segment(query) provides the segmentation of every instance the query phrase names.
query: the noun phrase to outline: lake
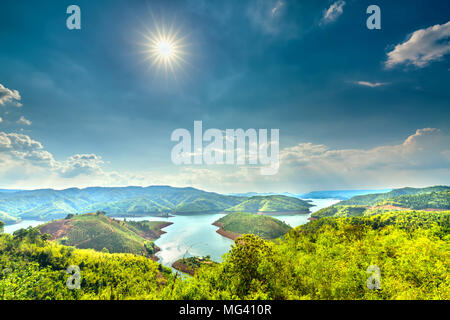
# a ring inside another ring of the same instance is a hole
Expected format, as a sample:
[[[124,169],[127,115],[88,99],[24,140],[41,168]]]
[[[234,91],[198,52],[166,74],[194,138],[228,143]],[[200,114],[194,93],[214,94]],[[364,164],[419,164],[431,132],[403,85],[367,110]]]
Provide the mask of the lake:
[[[165,218],[150,216],[146,217],[126,218],[128,220],[140,221],[144,220],[155,221],[171,221],[173,224],[163,229],[166,233],[154,242],[161,250],[156,254],[163,265],[170,266],[174,262],[182,257],[210,255],[212,260],[220,262],[223,254],[229,251],[233,241],[220,235],[215,231],[219,228],[211,224],[225,215],[216,212],[215,214],[177,215],[173,217]],[[288,224],[293,227],[307,223],[311,214],[299,214],[297,215],[274,215],[274,217]],[[323,208],[338,202],[340,200],[330,199],[311,199],[312,202],[315,206],[311,208],[311,212],[315,212]]]
[[[162,249],[157,254],[162,264],[169,266],[175,261],[185,256],[203,256],[210,255],[212,260],[217,261],[222,261],[222,255],[228,251],[233,243],[233,241],[216,233],[217,228],[211,224],[225,215],[216,212],[210,214],[200,214],[176,215],[172,217],[166,218],[152,216],[138,217],[126,217],[127,220],[140,221],[144,220],[155,221],[171,221],[173,224],[163,229],[166,233],[156,240],[155,244]],[[274,217],[288,224],[293,227],[307,223],[311,214],[299,214],[297,215],[275,215]],[[12,233],[21,228],[25,228],[29,226],[36,226],[45,222],[32,220],[24,220],[17,224],[5,226],[5,233]],[[338,202],[340,200],[330,199],[312,199],[311,201],[315,206],[310,209],[313,212]]]

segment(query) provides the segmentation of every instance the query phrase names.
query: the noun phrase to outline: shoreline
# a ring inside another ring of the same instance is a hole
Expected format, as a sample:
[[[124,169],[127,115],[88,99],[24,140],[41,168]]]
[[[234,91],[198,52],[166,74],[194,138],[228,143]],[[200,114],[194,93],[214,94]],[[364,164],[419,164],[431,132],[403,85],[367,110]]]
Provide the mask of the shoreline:
[[[174,262],[171,265],[173,268],[183,273],[188,274],[191,276],[194,276],[196,271],[190,268],[189,267],[178,260]]]
[[[223,226],[221,223],[215,222],[211,224],[213,225],[219,228],[219,229],[216,230],[216,233],[220,234],[221,236],[225,237],[234,241],[234,240],[242,235],[243,234],[238,234],[233,232],[224,230],[222,227]]]

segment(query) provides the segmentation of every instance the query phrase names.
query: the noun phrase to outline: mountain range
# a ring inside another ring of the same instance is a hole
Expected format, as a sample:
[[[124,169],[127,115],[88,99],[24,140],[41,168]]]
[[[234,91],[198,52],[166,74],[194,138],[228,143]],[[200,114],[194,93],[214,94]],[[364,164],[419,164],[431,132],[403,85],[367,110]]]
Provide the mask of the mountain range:
[[[391,191],[393,189],[372,189],[364,190],[359,189],[355,190],[334,190],[314,191],[306,193],[298,193],[300,194],[286,192],[276,193],[271,192],[267,193],[248,192],[246,193],[232,193],[229,195],[238,196],[243,196],[247,197],[258,196],[279,195],[283,195],[303,199],[329,199],[346,200],[351,198],[355,196],[362,195],[378,193],[383,193]]]
[[[226,195],[203,191],[193,188],[176,188],[168,186],[160,186],[138,187],[131,186],[114,188],[94,187],[81,189],[75,188],[60,190],[46,189],[10,192],[0,192],[0,217],[9,218],[4,221],[11,223],[15,219],[31,219],[46,220],[63,218],[68,214],[104,211],[109,215],[131,215],[169,213],[186,214],[190,213],[227,211],[227,209],[238,210],[245,208],[235,207],[246,202],[245,211],[259,212],[270,211],[308,212],[312,205],[306,201],[291,197],[256,196],[252,198]]]

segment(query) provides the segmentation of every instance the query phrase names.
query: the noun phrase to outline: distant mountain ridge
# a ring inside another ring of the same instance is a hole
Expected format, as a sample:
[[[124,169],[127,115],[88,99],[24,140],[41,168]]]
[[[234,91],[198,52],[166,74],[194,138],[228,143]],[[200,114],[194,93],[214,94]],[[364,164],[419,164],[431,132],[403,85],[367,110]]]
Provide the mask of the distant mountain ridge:
[[[204,191],[189,187],[185,188],[178,188],[167,186],[136,187],[132,186],[112,188],[94,187],[82,189],[72,188],[61,190],[45,189],[0,193],[0,212],[16,218],[45,220],[62,218],[71,213],[82,213],[104,211],[109,215],[129,215],[149,213],[163,213],[167,212],[180,214],[184,213],[203,212],[224,211],[248,200],[248,197],[229,196],[211,192]],[[280,211],[290,211],[297,206],[298,211],[303,211],[311,206],[306,202],[295,198],[284,199],[287,210],[278,204]]]
[[[391,191],[393,189],[371,189],[363,190],[357,189],[359,190],[334,190],[314,191],[306,193],[299,193],[299,194],[287,192],[275,193],[277,192],[260,193],[256,192],[238,193],[232,193],[229,195],[238,196],[243,196],[247,197],[258,196],[281,195],[303,199],[329,199],[346,200],[351,198],[355,196],[362,195],[378,193],[383,193]]]
[[[439,211],[450,210],[450,186],[435,186],[423,188],[405,188],[395,189],[386,193],[371,194],[352,197],[351,199],[342,201],[336,204],[320,210],[311,215],[315,218],[328,217],[332,216],[337,217],[364,216],[396,210],[416,210]]]
[[[393,189],[370,189],[366,190],[340,190],[318,191],[314,191],[307,193],[299,195],[305,199],[325,199],[330,198],[342,200],[346,200],[351,198],[355,196],[373,194],[385,193],[390,191]]]

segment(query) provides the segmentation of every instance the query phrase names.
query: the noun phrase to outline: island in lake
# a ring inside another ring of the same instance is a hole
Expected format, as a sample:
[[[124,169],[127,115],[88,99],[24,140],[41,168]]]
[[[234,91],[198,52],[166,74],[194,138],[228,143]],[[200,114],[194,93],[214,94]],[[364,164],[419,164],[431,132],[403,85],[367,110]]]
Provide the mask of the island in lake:
[[[183,258],[179,259],[172,264],[172,267],[175,269],[192,276],[198,271],[200,267],[205,266],[209,267],[219,264],[216,262],[211,260],[209,256],[202,257],[198,257],[194,256],[195,257],[191,257]]]
[[[229,214],[214,222],[213,225],[219,227],[216,233],[233,240],[242,235],[243,234],[254,234],[264,239],[269,240],[275,239],[281,237],[292,229],[289,225],[279,220],[269,216],[245,212],[235,212]]]

